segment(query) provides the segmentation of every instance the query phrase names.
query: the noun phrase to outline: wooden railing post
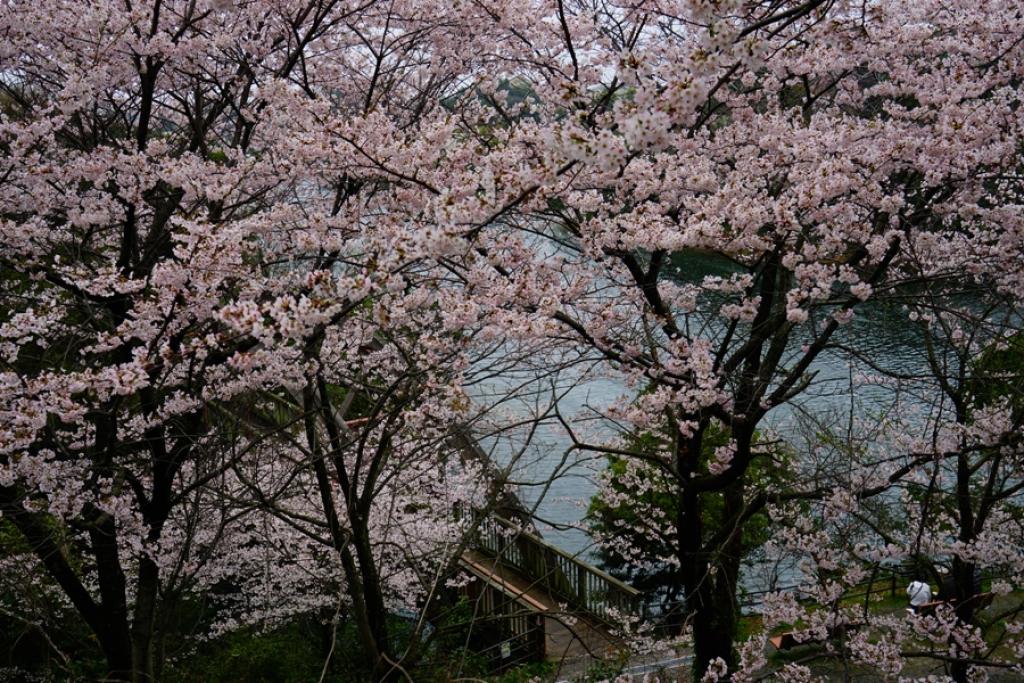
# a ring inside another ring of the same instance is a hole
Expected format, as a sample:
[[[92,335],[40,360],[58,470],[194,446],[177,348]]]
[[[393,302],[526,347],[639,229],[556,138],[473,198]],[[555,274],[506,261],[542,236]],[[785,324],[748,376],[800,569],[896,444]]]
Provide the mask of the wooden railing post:
[[[551,566],[551,552],[547,547],[541,546],[537,546],[539,560],[536,577],[542,580],[542,585],[550,592],[557,588],[557,583],[555,582]]]
[[[551,596],[566,602],[601,619],[607,619],[609,609],[634,611],[640,608],[642,600],[640,592],[619,580],[546,542],[542,539],[521,529],[518,525],[495,515],[485,519],[478,525],[481,532],[475,539],[475,546],[494,556],[501,563],[522,573],[526,579],[547,591]]]
[[[543,662],[546,658],[546,642],[545,621],[542,615],[538,613],[533,616],[532,641],[532,645],[531,649],[536,662]]]

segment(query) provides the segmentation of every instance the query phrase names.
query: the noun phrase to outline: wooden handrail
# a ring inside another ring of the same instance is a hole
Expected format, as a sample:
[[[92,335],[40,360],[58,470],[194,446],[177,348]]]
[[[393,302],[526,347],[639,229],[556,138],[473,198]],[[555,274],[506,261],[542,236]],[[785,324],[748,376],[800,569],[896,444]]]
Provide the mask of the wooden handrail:
[[[554,597],[577,609],[605,621],[611,621],[616,614],[636,614],[641,608],[641,592],[599,569],[547,542],[507,519],[493,514],[480,520],[475,543],[477,549],[493,557],[502,564],[518,571],[527,579]]]
[[[636,597],[642,595],[641,591],[620,580],[597,567],[581,560],[576,555],[572,555],[528,531],[522,530],[513,522],[497,515],[490,516],[501,525],[513,530],[531,542],[549,549],[555,553],[584,568],[588,573],[593,574],[614,585],[619,589]]]

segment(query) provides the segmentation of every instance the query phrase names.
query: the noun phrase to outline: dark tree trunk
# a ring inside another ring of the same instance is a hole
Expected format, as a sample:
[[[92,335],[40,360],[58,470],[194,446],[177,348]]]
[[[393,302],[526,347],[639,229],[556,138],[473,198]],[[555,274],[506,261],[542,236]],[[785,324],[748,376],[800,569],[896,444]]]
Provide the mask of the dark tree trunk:
[[[955,557],[953,561],[952,574],[956,603],[955,612],[958,620],[963,624],[974,624],[974,575],[975,565]],[[968,683],[968,673],[970,666],[965,662],[960,660],[952,662],[950,669],[951,677],[958,683]]]
[[[157,664],[155,654],[155,626],[159,585],[159,569],[149,558],[143,557],[140,561],[137,583],[136,598],[132,630],[133,682],[138,683],[149,683],[156,680]]]
[[[370,542],[368,526],[358,508],[353,483],[339,454],[343,452],[342,441],[332,412],[321,405],[318,409],[312,385],[307,385],[303,391],[303,401],[306,411],[304,422],[307,440],[314,455],[313,466],[324,512],[335,548],[339,553],[352,605],[352,614],[362,648],[372,663],[374,681],[386,680],[392,668],[386,609]],[[332,457],[336,481],[332,481],[328,472],[315,418],[318,412],[324,416],[326,429],[334,452]],[[335,485],[341,492],[352,528],[347,534],[343,531],[335,507]],[[322,387],[321,397],[326,405],[329,400],[328,392]]]
[[[975,537],[974,531],[975,519],[970,486],[972,474],[968,457],[962,452],[958,457],[956,495],[958,519],[960,529],[959,540],[966,545],[971,543]],[[974,576],[975,564],[954,556],[952,564],[952,579],[956,604],[955,610],[958,620],[963,624],[974,624]],[[955,661],[951,664],[950,673],[956,683],[967,683],[969,665],[962,661]],[[966,414],[962,409],[958,409],[958,422],[964,425],[967,421]]]
[[[731,671],[735,666],[735,653],[733,647],[733,637],[736,627],[735,611],[729,583],[717,577],[709,577],[698,590],[693,615],[694,660],[693,667],[696,678],[702,676],[712,663],[720,659]]]
[[[377,649],[375,654],[374,681],[389,680],[395,673],[393,663],[395,659],[391,650],[390,636],[387,621],[387,612],[381,590],[381,586],[367,532],[353,539],[359,566],[367,626],[373,636]]]
[[[701,538],[703,532],[701,494],[685,493],[681,520],[680,553],[687,599],[687,610],[693,630],[694,648],[694,672],[699,679],[715,660],[720,659],[732,671],[737,663],[733,645],[737,627],[738,609],[736,594],[742,550],[742,533],[738,527],[719,548],[705,548]],[[739,516],[743,503],[743,490],[740,483],[735,483],[724,492],[703,495],[724,495],[724,520]]]
[[[97,634],[110,669],[109,677],[118,680],[133,680],[133,651],[126,594],[126,580],[117,545],[116,525],[114,519],[105,513],[99,513],[99,518],[88,531],[96,564],[100,597],[99,610],[101,617],[101,632]]]

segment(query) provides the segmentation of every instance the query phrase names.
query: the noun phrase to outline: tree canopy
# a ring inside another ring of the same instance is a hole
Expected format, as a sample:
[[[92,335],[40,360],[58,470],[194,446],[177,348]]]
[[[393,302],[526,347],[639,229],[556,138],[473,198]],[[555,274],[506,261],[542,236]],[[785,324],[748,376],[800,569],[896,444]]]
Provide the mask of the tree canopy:
[[[454,511],[499,507],[545,429],[558,430],[566,453],[612,456],[611,479],[655,498],[621,501],[623,532],[600,535],[621,557],[655,556],[684,607],[679,629],[699,680],[809,680],[809,664],[767,659],[765,645],[774,628],[793,628],[806,640],[843,636],[819,658],[896,678],[923,662],[962,682],[1020,666],[1024,653],[1020,342],[1023,265],[1024,13],[1016,0],[766,0],[152,0],[9,0],[0,6],[0,523],[2,614],[37,631],[55,672],[152,682],[205,639],[305,622],[323,624],[323,676],[337,666],[337,639],[358,643],[358,675],[376,681],[463,672],[438,673],[431,655],[480,617],[457,598],[475,517]],[[928,616],[855,609],[843,598],[883,564],[921,555],[950,564],[957,601]],[[800,563],[802,586],[765,597],[759,629],[748,630],[737,603],[743,560],[758,545]],[[883,303],[920,339],[913,370],[886,364],[885,350],[845,333]],[[621,383],[621,398],[584,419],[561,410],[564,384],[595,374]],[[794,414],[815,425],[784,459],[765,445]],[[857,401],[868,389],[881,398],[874,419],[835,416],[836,397]],[[976,607],[974,575],[984,569],[1001,600],[996,616]],[[465,434],[512,445],[492,460],[453,445]],[[642,508],[662,516],[657,543],[643,534]],[[842,357],[849,371],[824,378],[823,360]],[[87,651],[105,662],[86,674],[73,665]]]

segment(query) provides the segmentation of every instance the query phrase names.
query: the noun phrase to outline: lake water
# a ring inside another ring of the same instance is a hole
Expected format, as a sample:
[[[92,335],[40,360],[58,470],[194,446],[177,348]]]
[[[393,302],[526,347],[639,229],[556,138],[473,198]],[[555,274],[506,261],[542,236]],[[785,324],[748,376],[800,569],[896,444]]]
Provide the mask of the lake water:
[[[565,550],[594,560],[594,542],[582,526],[587,507],[596,489],[595,478],[605,465],[604,456],[570,449],[572,443],[562,426],[550,421],[539,428],[515,468],[519,494],[526,506],[535,507],[543,536]],[[816,379],[806,391],[789,405],[777,407],[766,418],[764,424],[800,451],[797,417],[801,412],[828,420],[852,411],[854,418],[869,419],[890,405],[891,391],[874,385],[851,384],[851,379],[868,369],[837,348],[823,352],[811,367]],[[835,338],[842,344],[856,349],[884,368],[915,374],[925,370],[920,337],[899,308],[868,303],[859,309],[853,321],[840,329]],[[605,408],[631,391],[607,368],[602,375],[591,374],[582,367],[559,379],[565,392],[558,400],[559,411],[595,443],[614,434],[612,427],[597,417]],[[677,280],[697,280],[706,275],[728,275],[730,267],[703,256],[687,256],[673,261]],[[506,462],[523,444],[483,440],[482,445],[491,449],[498,462]],[[797,350],[804,341],[794,338],[792,348]],[[500,391],[500,380],[490,388]]]

